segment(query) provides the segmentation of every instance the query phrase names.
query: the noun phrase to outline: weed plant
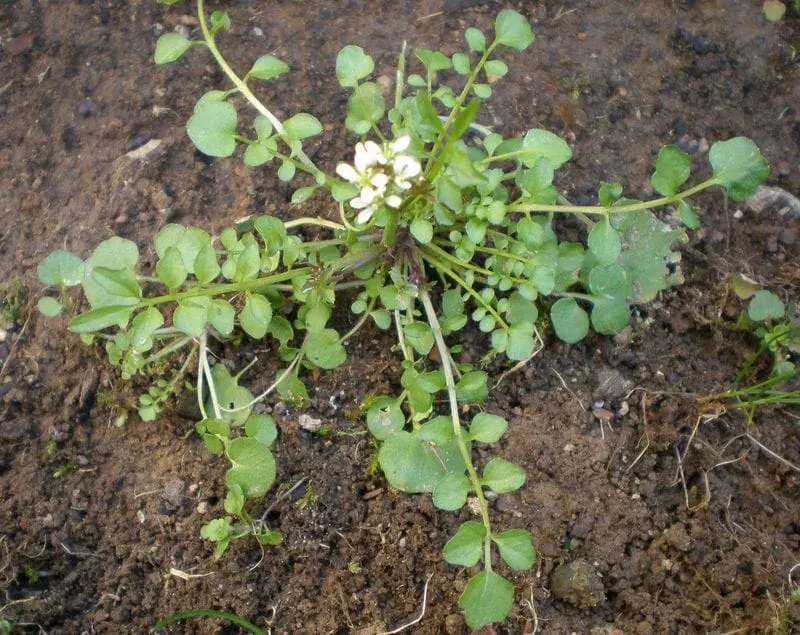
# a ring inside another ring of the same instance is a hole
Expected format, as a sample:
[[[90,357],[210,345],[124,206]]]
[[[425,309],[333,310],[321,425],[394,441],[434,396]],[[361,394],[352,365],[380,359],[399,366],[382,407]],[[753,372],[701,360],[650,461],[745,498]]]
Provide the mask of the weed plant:
[[[288,64],[270,54],[258,58],[243,76],[230,67],[217,44],[232,22],[222,10],[206,15],[203,0],[196,0],[201,36],[195,40],[170,31],[159,38],[155,52],[156,65],[175,63],[189,52],[209,54],[226,77],[226,85],[201,95],[187,124],[187,134],[201,153],[228,158],[241,149],[246,166],[274,165],[281,180],[296,184],[292,204],[320,196],[337,219],[258,216],[213,235],[201,228],[169,223],[155,237],[156,270],[142,271],[137,244],[117,236],[100,243],[87,259],[63,250],[53,251],[38,267],[39,278],[49,289],[38,305],[48,317],[67,312],[69,329],[89,344],[99,343],[126,380],[151,367],[167,369],[139,399],[140,418],[150,422],[194,371],[193,388],[202,417],[195,428],[210,452],[227,460],[225,514],[203,526],[202,537],[215,542],[217,558],[235,541],[249,535],[266,544],[278,544],[280,536],[252,514],[253,502],[267,494],[276,477],[271,447],[278,434],[272,417],[252,411],[272,391],[299,407],[308,399],[305,370],[336,368],[348,358],[345,344],[370,322],[393,335],[403,368],[397,393],[370,398],[365,405],[366,426],[379,443],[378,463],[390,485],[409,494],[430,494],[436,508],[456,512],[469,503],[475,519],[466,521],[442,548],[445,561],[474,571],[458,602],[473,630],[508,617],[515,592],[506,572],[530,570],[537,558],[530,533],[524,528],[497,528],[485,493],[506,494],[524,486],[525,470],[500,456],[476,465],[472,448],[499,444],[509,423],[481,407],[489,395],[488,362],[497,358],[519,365],[534,355],[542,338],[537,326],[545,315],[556,337],[568,344],[579,342],[592,330],[603,335],[616,335],[630,323],[632,306],[648,302],[679,279],[675,246],[686,239],[684,228],[668,226],[653,214],[654,208],[676,207],[686,227],[699,221],[690,198],[710,188],[722,188],[733,202],[749,198],[770,172],[756,145],[742,136],[713,144],[709,152],[710,176],[690,184],[692,159],[674,145],[663,147],[656,159],[651,185],[658,197],[644,202],[626,197],[621,183],[600,183],[595,206],[573,206],[556,189],[555,174],[573,155],[560,137],[538,128],[512,139],[479,124],[481,108],[508,72],[507,60],[534,43],[532,29],[522,15],[509,9],[498,13],[493,35],[467,28],[464,50],[453,55],[419,48],[399,54],[393,99],[387,100],[373,77],[375,62],[360,46],[346,45],[336,58],[336,80],[348,94],[345,124],[354,141],[354,154],[329,173],[310,158],[304,147],[324,129],[315,115],[301,112],[281,121],[251,88],[290,72]],[[219,341],[243,342],[245,338],[272,342],[280,367],[270,388],[256,396],[222,363],[213,363],[209,350]],[[460,335],[472,322],[482,336],[484,356],[477,364],[461,360]],[[585,227],[586,242],[564,241],[555,219],[570,213]],[[334,308],[347,304],[357,320],[352,330],[342,334],[330,325]],[[324,229],[329,237],[307,241],[298,230],[309,225]],[[238,110],[248,105],[256,114],[252,127],[240,124]],[[68,293],[73,286],[82,288],[82,301]]]

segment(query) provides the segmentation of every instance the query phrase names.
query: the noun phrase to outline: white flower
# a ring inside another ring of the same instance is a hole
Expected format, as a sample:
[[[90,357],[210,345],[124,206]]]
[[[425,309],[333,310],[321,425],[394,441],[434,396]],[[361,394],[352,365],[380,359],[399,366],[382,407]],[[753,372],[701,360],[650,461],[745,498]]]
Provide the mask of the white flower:
[[[350,201],[350,207],[355,210],[360,210],[356,219],[359,224],[368,223],[376,211],[383,205],[395,209],[401,208],[404,198],[404,192],[412,188],[413,182],[419,179],[422,171],[420,163],[409,155],[402,153],[410,147],[411,139],[407,134],[381,145],[371,141],[356,144],[353,165],[342,163],[337,165],[336,172],[340,177],[358,187],[360,193]]]

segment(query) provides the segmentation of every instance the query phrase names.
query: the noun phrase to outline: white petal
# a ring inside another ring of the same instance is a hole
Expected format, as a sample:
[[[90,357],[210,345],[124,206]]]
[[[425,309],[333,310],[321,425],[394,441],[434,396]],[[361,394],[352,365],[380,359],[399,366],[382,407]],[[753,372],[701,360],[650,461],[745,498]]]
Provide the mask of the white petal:
[[[386,205],[395,209],[400,207],[403,201],[401,197],[396,195],[389,195],[384,201]]]
[[[371,206],[362,210],[358,215],[356,219],[358,223],[363,224],[367,223],[371,218],[375,210],[375,206]]]
[[[339,176],[348,181],[354,183],[359,180],[359,176],[355,169],[351,165],[344,163],[339,163],[336,168],[336,172]]]
[[[421,167],[420,163],[411,157],[404,155],[400,155],[393,160],[392,167],[396,174],[404,178],[412,178],[418,175],[421,171]]]
[[[369,155],[372,166],[377,163],[382,164],[386,164],[386,158],[379,145],[373,141],[369,140],[364,143],[365,152]]]
[[[407,190],[411,188],[412,184],[409,182],[402,179],[398,177],[395,177],[394,182],[394,184],[398,187],[403,190]]]
[[[356,198],[351,199],[349,203],[352,208],[357,209],[361,209],[367,207],[370,203],[366,202],[359,197],[354,197]]]
[[[384,191],[389,182],[390,178],[387,174],[383,172],[379,172],[370,178],[370,183],[379,191]]]
[[[355,152],[354,163],[356,171],[362,174],[364,174],[373,163],[369,154],[366,149],[364,144],[358,142],[355,147]]]
[[[409,146],[411,141],[410,136],[406,135],[397,138],[391,142],[390,147],[393,154],[403,153]]]
[[[372,203],[378,196],[377,192],[373,188],[369,187],[362,187],[359,198],[367,204]]]

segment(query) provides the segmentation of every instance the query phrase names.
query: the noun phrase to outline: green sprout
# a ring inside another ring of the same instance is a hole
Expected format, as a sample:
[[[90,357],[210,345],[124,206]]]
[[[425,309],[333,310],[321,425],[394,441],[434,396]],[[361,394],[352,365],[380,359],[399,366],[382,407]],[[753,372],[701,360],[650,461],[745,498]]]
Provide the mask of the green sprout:
[[[459,601],[471,629],[504,620],[513,608],[514,588],[506,572],[530,570],[538,558],[528,530],[495,527],[486,493],[507,494],[524,486],[524,469],[498,456],[477,466],[472,452],[476,443],[500,448],[510,422],[481,408],[489,395],[488,361],[496,358],[520,366],[537,353],[543,323],[565,344],[580,342],[593,330],[600,335],[617,335],[631,322],[632,306],[649,302],[661,291],[680,281],[676,245],[686,240],[685,229],[666,225],[651,210],[674,206],[687,229],[700,225],[691,198],[710,188],[722,188],[733,202],[748,199],[768,176],[769,166],[752,141],[741,137],[715,143],[709,151],[710,177],[693,180],[691,158],[675,146],[665,146],[657,157],[651,183],[658,198],[642,201],[626,197],[620,183],[600,183],[596,205],[576,206],[559,194],[555,174],[573,155],[563,139],[541,128],[509,139],[479,123],[481,107],[509,70],[508,57],[530,46],[535,38],[525,17],[510,9],[498,13],[493,35],[467,28],[465,49],[450,56],[428,49],[402,50],[398,60],[394,99],[388,102],[372,78],[376,63],[360,46],[346,45],[336,58],[336,80],[348,93],[345,126],[353,135],[355,152],[331,173],[314,163],[303,147],[324,128],[314,115],[300,112],[281,121],[250,88],[256,82],[272,82],[291,70],[285,62],[271,55],[260,56],[243,76],[230,67],[216,42],[232,23],[223,11],[206,15],[203,0],[196,0],[201,40],[167,32],[158,39],[154,59],[159,66],[176,62],[189,52],[205,48],[225,75],[226,85],[201,95],[186,125],[188,137],[203,154],[227,158],[241,150],[246,166],[274,165],[281,180],[294,183],[293,204],[324,195],[338,219],[252,217],[212,235],[200,228],[169,223],[155,235],[156,271],[142,271],[137,244],[116,236],[102,242],[87,259],[59,249],[39,265],[39,278],[49,289],[39,303],[43,314],[69,316],[68,328],[88,342],[104,343],[110,362],[128,379],[151,369],[173,367],[140,397],[140,417],[152,421],[194,366],[196,398],[202,416],[195,429],[210,452],[227,460],[225,514],[202,527],[202,536],[216,545],[215,556],[220,558],[232,542],[250,535],[266,544],[277,544],[281,537],[252,515],[252,507],[274,484],[276,467],[270,448],[278,433],[271,416],[254,413],[254,406],[274,392],[297,408],[308,400],[304,371],[335,369],[348,359],[345,344],[370,323],[392,336],[403,365],[397,394],[371,396],[364,406],[366,425],[378,445],[377,464],[392,487],[410,494],[431,494],[435,507],[456,512],[468,504],[478,519],[465,522],[443,547],[443,558],[454,566],[481,568],[468,582]],[[255,396],[212,354],[217,342],[241,342],[244,337],[271,342],[278,367],[270,387]],[[470,326],[483,334],[484,356],[479,365],[460,361],[459,333]],[[584,243],[561,239],[560,217],[573,214],[586,230]],[[346,334],[333,329],[330,318],[344,303],[357,318]],[[239,96],[256,114],[251,128],[241,123],[233,96]],[[327,234],[308,241],[297,230],[311,225]],[[81,287],[88,311],[74,311],[85,304],[69,297],[71,287]]]

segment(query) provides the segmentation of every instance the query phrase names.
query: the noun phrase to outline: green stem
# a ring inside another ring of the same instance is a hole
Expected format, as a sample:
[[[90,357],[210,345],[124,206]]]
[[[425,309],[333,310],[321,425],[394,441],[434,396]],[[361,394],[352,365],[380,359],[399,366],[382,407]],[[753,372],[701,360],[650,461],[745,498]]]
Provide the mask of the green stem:
[[[146,307],[198,297],[207,296],[214,296],[229,293],[235,293],[245,291],[251,291],[295,278],[309,275],[313,270],[309,267],[304,267],[265,277],[240,282],[220,284],[212,286],[194,288],[184,292],[167,294],[167,295],[144,299],[140,302],[139,307]]]
[[[440,358],[448,394],[449,403],[454,432],[461,456],[465,464],[471,485],[476,495],[482,521],[486,530],[484,542],[484,558],[486,571],[492,571],[491,552],[491,527],[487,504],[480,479],[473,464],[471,456],[460,420],[454,376],[452,367],[450,362],[449,351],[444,340],[435,310],[425,287],[419,288],[419,296],[423,305],[429,325],[433,332]]]
[[[508,212],[554,212],[592,214],[606,215],[612,213],[627,213],[645,210],[668,205],[679,202],[686,198],[717,184],[717,180],[713,177],[695,186],[671,196],[651,200],[647,201],[615,206],[587,206],[565,205],[553,205],[530,203],[524,203],[514,204],[508,207]]]
[[[451,278],[473,297],[476,301],[492,315],[504,329],[509,329],[508,325],[494,308],[483,300],[479,293],[477,292],[460,277],[442,262],[438,260],[429,253],[425,252],[421,252],[423,259],[437,269]]]
[[[479,61],[474,68],[443,125],[441,131],[438,135],[431,152],[433,158],[442,148],[449,129],[466,99],[480,72],[497,45],[494,41],[486,50]],[[437,163],[435,160],[429,160],[426,165],[425,178],[429,177],[430,168]]]
[[[211,609],[192,609],[194,610],[183,611],[167,617],[159,621],[150,628],[149,632],[154,633],[159,630],[172,623],[198,617],[205,617],[226,620],[241,627],[253,635],[265,635],[265,631],[259,628],[247,620],[235,614]]]
[[[332,229],[338,231],[342,231],[346,229],[343,225],[326,219],[306,217],[304,217],[285,222],[284,223],[285,228],[288,229],[299,226],[306,225],[315,225]]]
[[[147,358],[142,362],[142,366],[148,365],[163,358],[180,349],[192,341],[191,337],[185,337],[163,348],[156,353]]]
[[[204,10],[204,0],[197,0],[197,8],[198,18],[205,42],[220,68],[225,73],[236,88],[259,113],[269,120],[275,130],[289,147],[291,147],[291,141],[281,122],[251,91],[247,85],[232,69],[222,55],[217,46],[215,40],[208,27]],[[296,154],[299,160],[308,167],[314,175],[324,174],[301,149]]]

